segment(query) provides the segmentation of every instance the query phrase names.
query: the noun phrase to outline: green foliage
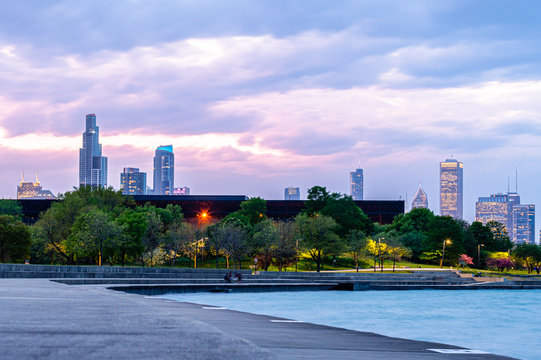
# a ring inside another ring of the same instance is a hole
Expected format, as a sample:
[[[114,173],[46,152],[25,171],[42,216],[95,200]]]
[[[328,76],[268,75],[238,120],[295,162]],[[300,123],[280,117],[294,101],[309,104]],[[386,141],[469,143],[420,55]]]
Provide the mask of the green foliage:
[[[275,247],[273,253],[273,263],[278,267],[278,271],[281,271],[291,264],[296,260],[297,252],[296,244],[297,238],[297,230],[294,222],[282,222],[284,221],[275,223],[275,225],[278,235]]]
[[[301,240],[301,245],[316,263],[318,273],[321,268],[321,264],[324,256],[328,255],[339,254],[344,250],[344,242],[335,232],[338,225],[331,217],[317,214],[315,216],[311,216],[304,214],[300,214],[295,219]]]
[[[414,208],[407,213],[403,215],[398,215],[394,220],[392,224],[393,228],[401,235],[414,232],[424,234],[429,230],[429,225],[435,216],[431,210],[423,208]]]
[[[354,202],[350,196],[344,195],[337,193],[329,193],[325,187],[315,186],[308,190],[308,199],[305,203],[305,209],[303,213],[309,215],[314,215],[318,214],[328,216],[334,219],[337,224],[336,233],[343,238],[346,238],[351,230],[361,230],[366,234],[370,234],[374,232],[374,224]]]
[[[536,267],[538,273],[541,266],[541,247],[537,245],[533,244],[518,244],[511,254],[516,261],[524,264],[530,274]]]
[[[443,248],[443,242],[447,240],[451,240],[451,244],[446,244],[444,262],[456,265],[459,254],[464,253],[463,244],[464,233],[460,224],[450,216],[435,216],[431,221],[428,226],[427,236],[424,240],[424,246],[427,252],[433,252]]]
[[[30,248],[32,243],[30,230],[26,225],[19,220],[17,216],[9,215],[0,215],[0,262],[22,262],[30,257]]]
[[[355,265],[356,271],[359,272],[359,259],[367,252],[368,238],[363,231],[354,229],[349,232],[347,240],[347,251],[352,255]]]
[[[491,221],[486,224],[486,227],[491,230],[492,236],[492,241],[488,241],[485,245],[487,251],[508,251],[513,248],[513,244],[510,240],[506,229],[504,225],[495,221]]]
[[[267,218],[266,214],[267,210],[266,205],[266,201],[259,197],[255,197],[241,203],[239,213],[247,218],[249,222],[252,226],[266,219]]]
[[[274,251],[277,245],[279,238],[279,234],[277,229],[273,222],[269,220],[265,220],[256,224],[254,228],[253,236],[251,238],[250,245],[253,255],[259,255],[263,263],[263,268],[266,272],[271,263]]]
[[[18,218],[22,218],[23,214],[22,207],[20,203],[16,200],[2,199],[0,199],[0,215],[9,215],[14,216]]]

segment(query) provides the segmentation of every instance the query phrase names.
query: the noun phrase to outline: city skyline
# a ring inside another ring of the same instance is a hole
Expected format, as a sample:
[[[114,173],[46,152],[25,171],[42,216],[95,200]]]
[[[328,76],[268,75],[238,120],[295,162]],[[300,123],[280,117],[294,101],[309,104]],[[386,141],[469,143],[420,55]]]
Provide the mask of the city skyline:
[[[499,1],[474,3],[419,1],[346,2],[340,5],[314,1],[259,3],[233,0],[227,4],[213,2],[152,4],[121,1],[115,2],[27,2],[0,5],[0,62],[5,70],[0,76],[4,87],[0,91],[0,197],[15,198],[21,169],[40,169],[40,175],[54,194],[71,190],[77,183],[78,159],[74,153],[80,146],[81,115],[95,113],[102,131],[99,138],[109,159],[109,185],[120,189],[119,176],[125,166],[135,166],[152,176],[152,157],[157,144],[172,144],[181,161],[176,162],[175,176],[194,193],[242,194],[280,200],[285,186],[292,183],[305,191],[315,185],[325,186],[331,191],[349,194],[348,173],[361,161],[365,176],[364,199],[404,199],[409,203],[420,182],[430,201],[429,208],[439,214],[439,161],[452,155],[464,163],[464,219],[473,222],[477,197],[505,191],[508,175],[520,170],[520,193],[525,203],[541,203],[536,180],[541,176],[538,164],[541,151],[541,106],[536,99],[541,87],[541,69],[538,64],[539,23],[532,15],[541,9],[541,3],[520,7]],[[99,10],[109,14],[105,21],[87,15]]]

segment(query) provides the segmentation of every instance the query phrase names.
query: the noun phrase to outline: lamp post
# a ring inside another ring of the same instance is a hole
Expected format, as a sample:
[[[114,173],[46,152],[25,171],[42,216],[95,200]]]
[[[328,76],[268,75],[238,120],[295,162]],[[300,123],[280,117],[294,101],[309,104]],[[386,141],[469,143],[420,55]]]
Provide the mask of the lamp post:
[[[480,251],[481,247],[484,247],[484,244],[478,244],[478,266],[481,267],[480,256]]]
[[[443,263],[445,252],[445,248],[446,244],[452,244],[451,240],[450,239],[447,239],[443,240],[443,245],[442,256],[440,262],[440,268],[443,268]]]

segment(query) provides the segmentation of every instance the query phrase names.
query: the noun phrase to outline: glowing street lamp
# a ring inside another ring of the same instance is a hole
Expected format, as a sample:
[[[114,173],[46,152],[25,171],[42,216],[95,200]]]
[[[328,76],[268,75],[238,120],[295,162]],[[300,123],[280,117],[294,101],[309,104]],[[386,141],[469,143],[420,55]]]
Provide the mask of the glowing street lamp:
[[[452,244],[452,241],[450,239],[447,239],[443,240],[443,247],[442,256],[440,262],[440,268],[443,268],[443,263],[445,252],[445,247],[447,243],[448,245]]]
[[[478,244],[478,266],[481,267],[480,256],[480,251],[481,247],[484,247],[484,244]]]

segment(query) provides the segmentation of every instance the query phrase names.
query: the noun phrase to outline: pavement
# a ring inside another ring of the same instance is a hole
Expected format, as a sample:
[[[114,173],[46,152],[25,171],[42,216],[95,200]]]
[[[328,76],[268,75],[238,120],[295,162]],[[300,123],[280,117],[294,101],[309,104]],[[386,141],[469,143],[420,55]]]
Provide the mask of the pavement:
[[[454,346],[382,336],[372,333],[355,331],[235,311],[199,304],[185,303],[108,289],[103,285],[66,285],[43,279],[0,279],[0,359],[227,359],[397,359],[412,360],[417,359],[496,360],[512,358],[488,354],[444,354],[427,349],[462,350]]]

